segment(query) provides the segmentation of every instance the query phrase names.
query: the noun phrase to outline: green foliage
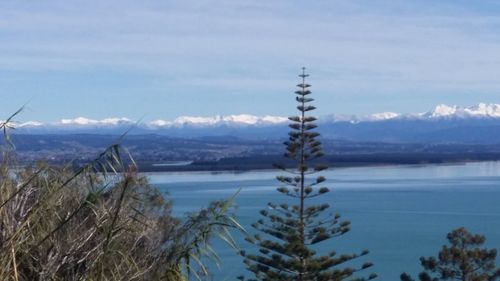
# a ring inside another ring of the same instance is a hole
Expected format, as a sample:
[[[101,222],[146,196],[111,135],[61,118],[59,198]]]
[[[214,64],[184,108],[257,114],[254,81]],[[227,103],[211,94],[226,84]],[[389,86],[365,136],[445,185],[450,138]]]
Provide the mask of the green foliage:
[[[450,246],[444,245],[439,253],[438,257],[420,258],[421,264],[425,271],[419,274],[419,281],[457,280],[466,281],[489,281],[500,280],[500,268],[497,268],[495,260],[497,253],[496,249],[491,249],[481,248],[485,242],[485,236],[472,234],[464,228],[459,228],[447,234],[447,236]],[[415,281],[408,274],[404,273],[400,276],[402,281]]]
[[[292,168],[288,168],[284,165],[275,165],[289,174],[276,177],[282,186],[277,189],[280,193],[292,198],[294,205],[269,203],[268,209],[260,212],[263,218],[251,225],[265,236],[258,234],[248,240],[259,248],[259,254],[242,252],[249,271],[254,274],[256,280],[278,281],[282,280],[315,281],[368,280],[373,279],[377,276],[373,274],[365,278],[354,278],[355,273],[370,267],[372,263],[366,263],[357,268],[349,267],[343,264],[368,254],[368,250],[357,254],[340,254],[333,251],[325,253],[315,251],[320,243],[326,240],[343,235],[350,230],[350,223],[346,221],[340,221],[340,215],[326,214],[329,204],[307,204],[308,200],[328,192],[328,188],[320,185],[326,180],[322,175],[311,179],[307,176],[328,168],[319,164],[318,160],[323,154],[321,147],[321,142],[316,139],[320,135],[312,130],[317,127],[313,122],[317,119],[305,113],[316,108],[308,104],[314,100],[309,97],[311,93],[309,84],[304,83],[307,76],[304,72],[300,75],[302,82],[298,86],[296,101],[300,104],[296,107],[301,115],[288,118],[292,122],[289,126],[292,130],[289,134],[289,139],[284,143],[286,147],[285,157],[296,165]],[[244,276],[238,278],[244,281]]]
[[[16,166],[14,146],[8,137],[7,145],[3,147],[0,168],[0,280],[166,280],[175,281],[188,280],[190,276],[202,278],[209,273],[202,261],[208,258],[217,262],[218,258],[210,245],[211,238],[218,237],[235,246],[227,228],[239,228],[230,211],[232,199],[214,202],[208,207],[185,218],[177,218],[171,215],[171,205],[157,189],[149,185],[147,179],[136,172],[135,166],[125,167],[121,157],[122,149],[119,144],[111,145],[93,161],[75,171],[73,167],[56,167],[40,162],[27,167]],[[0,125],[7,137],[12,117]]]

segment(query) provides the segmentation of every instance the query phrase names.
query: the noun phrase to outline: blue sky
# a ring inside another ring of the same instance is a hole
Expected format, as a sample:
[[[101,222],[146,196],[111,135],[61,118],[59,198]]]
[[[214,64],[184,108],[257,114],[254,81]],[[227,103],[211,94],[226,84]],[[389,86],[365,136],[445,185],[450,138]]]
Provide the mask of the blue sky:
[[[0,94],[3,118],[28,101],[28,108],[18,120],[52,121],[80,116],[91,118],[122,117],[152,119],[172,119],[180,115],[207,116],[221,114],[289,115],[294,113],[293,92],[301,66],[308,67],[318,108],[315,114],[366,114],[384,111],[409,112],[425,111],[440,103],[468,106],[481,102],[500,103],[500,1],[431,0],[405,1],[386,0],[248,1],[228,0],[206,1],[130,0],[44,1],[0,1]]]

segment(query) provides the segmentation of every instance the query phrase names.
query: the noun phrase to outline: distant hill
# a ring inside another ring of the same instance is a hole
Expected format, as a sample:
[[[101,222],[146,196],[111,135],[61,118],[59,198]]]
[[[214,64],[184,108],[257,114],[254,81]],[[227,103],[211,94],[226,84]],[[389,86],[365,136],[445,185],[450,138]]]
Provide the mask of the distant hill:
[[[130,152],[142,171],[217,170],[271,169],[273,163],[280,163],[285,161],[282,156],[284,148],[282,143],[284,139],[245,139],[228,136],[217,136],[194,138],[175,138],[162,135],[127,135],[122,141],[122,146],[128,149],[124,153]],[[379,165],[394,164],[413,164],[500,160],[500,144],[460,144],[448,143],[444,144],[420,143],[370,142],[338,140],[322,138],[323,145],[326,156],[321,160],[334,167],[339,166]],[[17,158],[20,164],[32,164],[39,160],[48,161],[55,164],[71,163],[76,166],[80,166],[92,160],[109,145],[116,143],[120,136],[114,135],[92,134],[15,134],[12,139],[16,146]]]

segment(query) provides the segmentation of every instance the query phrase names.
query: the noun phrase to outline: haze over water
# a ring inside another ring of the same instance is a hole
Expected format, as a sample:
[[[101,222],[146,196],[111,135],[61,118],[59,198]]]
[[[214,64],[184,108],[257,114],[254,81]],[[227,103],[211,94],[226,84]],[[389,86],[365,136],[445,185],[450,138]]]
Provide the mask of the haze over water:
[[[420,268],[419,257],[424,256],[436,255],[442,245],[446,243],[446,234],[453,229],[464,226],[473,232],[487,235],[487,247],[500,247],[500,162],[466,163],[465,164],[368,167],[333,169],[322,173],[328,180],[325,185],[331,188],[331,192],[323,196],[319,197],[318,201],[330,203],[332,212],[341,214],[343,219],[352,221],[352,231],[341,237],[332,239],[321,244],[321,248],[336,251],[340,254],[355,253],[366,248],[370,250],[370,254],[359,261],[373,261],[376,265],[366,273],[375,272],[380,275],[378,280],[399,280],[399,275],[404,271],[416,274]],[[239,220],[250,231],[254,231],[249,225],[260,218],[259,210],[266,208],[267,202],[281,202],[287,199],[276,191],[278,184],[275,178],[279,171],[253,171],[242,173],[216,173],[200,172],[178,173],[157,173],[149,174],[151,181],[174,200],[174,212],[181,214],[206,206],[209,201],[231,196],[241,187],[241,192],[237,198]],[[213,280],[234,280],[236,276],[246,273],[240,257],[221,243],[215,243],[223,260],[221,271],[217,271]],[[241,247],[248,249],[249,244],[242,240]]]

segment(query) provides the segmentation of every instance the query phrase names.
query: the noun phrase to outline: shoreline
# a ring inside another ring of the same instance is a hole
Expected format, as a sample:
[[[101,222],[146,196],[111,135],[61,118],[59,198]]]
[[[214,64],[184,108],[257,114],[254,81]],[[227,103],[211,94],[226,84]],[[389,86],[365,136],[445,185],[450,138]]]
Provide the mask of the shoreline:
[[[242,164],[232,168],[218,165],[201,167],[197,166],[171,166],[161,167],[161,169],[149,169],[138,163],[139,171],[142,173],[163,173],[167,172],[178,173],[194,173],[198,172],[207,173],[235,173],[235,174],[248,172],[267,171],[276,171],[281,169],[275,168],[271,165],[267,165],[258,167],[251,165],[247,167]],[[405,163],[399,162],[383,162],[377,163],[369,162],[335,163],[328,163],[328,169],[360,168],[377,167],[405,167],[435,165],[465,165],[471,163],[494,162],[500,161],[500,159],[485,159],[481,160],[473,159],[463,159],[465,160],[444,161],[434,162],[430,161],[412,162]]]

